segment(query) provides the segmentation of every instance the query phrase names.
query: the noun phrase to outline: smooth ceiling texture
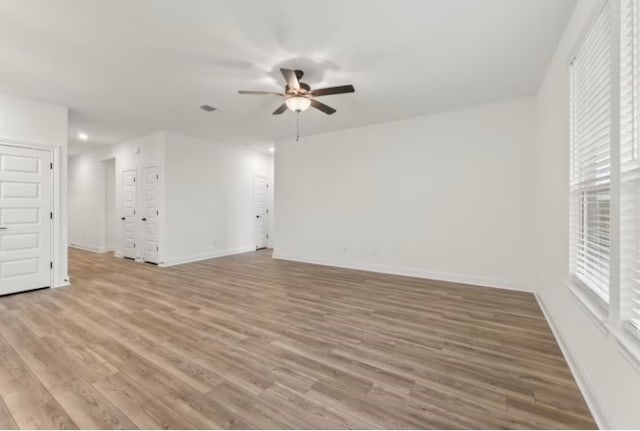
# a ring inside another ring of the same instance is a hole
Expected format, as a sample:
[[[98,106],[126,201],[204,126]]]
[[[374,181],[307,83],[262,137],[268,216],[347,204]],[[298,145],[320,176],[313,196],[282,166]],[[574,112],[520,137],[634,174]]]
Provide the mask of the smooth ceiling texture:
[[[238,96],[237,89],[282,90],[284,83],[278,69],[283,67],[304,69],[304,80],[314,88],[352,83],[357,93],[322,98],[339,111],[331,117],[311,109],[300,116],[302,134],[312,134],[393,120],[497,100],[534,94],[576,0],[325,0],[321,1],[209,0],[0,0],[0,91],[70,107],[71,146],[77,148],[114,143],[161,129],[170,129],[221,142],[247,144],[270,141],[295,136],[295,114],[290,111],[279,117],[270,114],[282,102],[275,96]],[[90,135],[89,144],[76,141],[78,130]],[[197,108],[206,103],[220,110],[208,114]]]

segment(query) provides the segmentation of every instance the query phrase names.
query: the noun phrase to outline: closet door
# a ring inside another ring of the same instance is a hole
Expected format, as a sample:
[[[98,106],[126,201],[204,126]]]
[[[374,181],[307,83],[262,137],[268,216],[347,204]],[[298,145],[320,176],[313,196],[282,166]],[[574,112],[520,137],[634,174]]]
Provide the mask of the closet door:
[[[51,198],[52,182],[51,151],[10,146],[0,144],[0,295],[47,287],[51,286],[52,261],[52,225]]]
[[[136,259],[136,244],[135,240],[136,234],[136,218],[137,198],[136,169],[122,171],[122,214],[121,219],[123,224],[122,233],[122,243],[123,257],[131,259]]]
[[[143,173],[144,180],[143,187],[143,212],[142,216],[144,239],[144,250],[143,257],[145,262],[158,264],[159,246],[159,192],[158,188],[159,178],[159,170],[158,166],[150,166],[144,168]]]
[[[255,227],[255,237],[256,249],[262,249],[267,247],[268,233],[267,235],[266,217],[268,213],[267,203],[268,183],[265,177],[254,177],[254,195]]]

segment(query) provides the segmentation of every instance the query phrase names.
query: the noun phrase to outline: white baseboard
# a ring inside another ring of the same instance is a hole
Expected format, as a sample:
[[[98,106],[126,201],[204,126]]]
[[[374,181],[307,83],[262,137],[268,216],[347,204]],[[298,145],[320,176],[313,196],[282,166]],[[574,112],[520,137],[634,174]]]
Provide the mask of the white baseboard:
[[[546,319],[559,346],[577,384],[599,429],[611,429],[611,423],[604,412],[598,399],[595,391],[589,380],[576,359],[572,354],[568,346],[562,337],[553,319],[547,309],[542,298],[538,293],[534,293],[537,301]]]
[[[73,243],[69,243],[69,247],[86,251],[97,253],[104,253],[109,252],[114,250],[107,247],[96,247],[91,245],[85,244]]]
[[[417,268],[398,267],[383,264],[341,261],[317,258],[300,257],[284,253],[280,253],[274,250],[272,258],[277,259],[335,267],[395,275],[405,276],[439,281],[443,281],[470,285],[528,292],[532,292],[531,283],[490,277],[473,275],[448,273]]]
[[[157,266],[163,267],[167,267],[189,263],[220,257],[227,256],[244,253],[248,252],[255,251],[255,246],[251,247],[247,247],[225,250],[219,251],[221,250],[216,251],[183,257],[177,258],[168,259],[164,262],[160,262]]]
[[[53,288],[57,288],[70,286],[71,284],[70,279],[69,281],[63,282],[59,284],[54,285]]]

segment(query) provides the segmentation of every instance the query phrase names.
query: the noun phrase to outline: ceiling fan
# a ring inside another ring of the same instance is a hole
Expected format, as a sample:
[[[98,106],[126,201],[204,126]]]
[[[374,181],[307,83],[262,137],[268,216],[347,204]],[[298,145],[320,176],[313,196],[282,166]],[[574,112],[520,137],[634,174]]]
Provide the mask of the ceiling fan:
[[[273,95],[280,96],[285,98],[284,103],[273,112],[273,115],[280,115],[288,109],[298,113],[303,111],[311,106],[329,115],[336,113],[335,109],[327,105],[317,101],[315,97],[338,94],[355,92],[353,85],[346,85],[312,90],[308,84],[300,81],[305,73],[301,70],[294,70],[281,68],[280,70],[287,82],[284,93],[267,91],[254,91],[240,90],[238,94],[261,95]]]

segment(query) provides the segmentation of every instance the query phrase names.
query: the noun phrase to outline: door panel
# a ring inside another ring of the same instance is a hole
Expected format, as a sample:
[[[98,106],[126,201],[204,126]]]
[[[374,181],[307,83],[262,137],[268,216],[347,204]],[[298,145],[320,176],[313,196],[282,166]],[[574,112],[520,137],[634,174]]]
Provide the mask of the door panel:
[[[254,178],[254,195],[255,223],[256,249],[266,248],[267,244],[266,217],[268,212],[267,205],[267,198],[268,184],[265,178],[259,177]]]
[[[0,295],[51,286],[51,281],[51,181],[51,152],[42,150],[0,145]]]
[[[25,251],[31,251],[39,248],[39,235],[36,233],[28,233],[24,234],[5,235],[0,236],[0,249],[7,252],[12,251],[16,251],[20,250]]]
[[[143,218],[144,228],[144,261],[158,264],[159,246],[159,208],[158,191],[159,169],[156,165],[144,168],[143,200],[144,206]]]
[[[136,259],[135,242],[135,235],[136,219],[135,221],[137,202],[136,169],[126,170],[122,172],[122,211],[123,231],[122,242],[123,255],[125,258]]]

